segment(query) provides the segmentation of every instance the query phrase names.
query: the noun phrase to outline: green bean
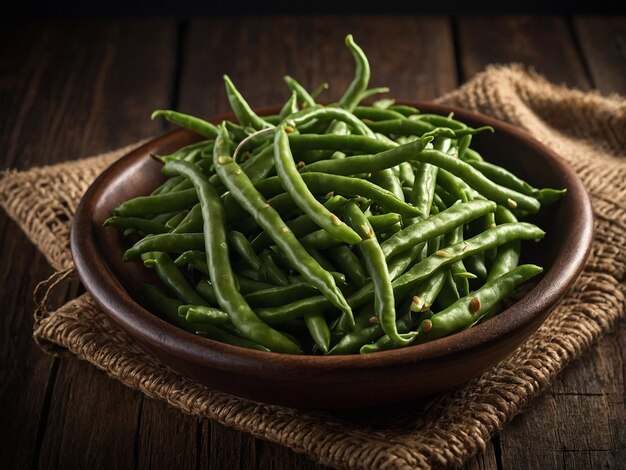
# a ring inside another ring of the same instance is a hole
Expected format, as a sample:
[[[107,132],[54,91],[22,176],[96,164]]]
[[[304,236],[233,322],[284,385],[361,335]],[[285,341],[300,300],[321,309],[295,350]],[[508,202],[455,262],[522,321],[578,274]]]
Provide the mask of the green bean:
[[[109,218],[104,222],[104,226],[111,226],[118,229],[134,229],[146,234],[156,234],[167,233],[168,229],[163,225],[150,220],[137,217],[124,217],[114,216]]]
[[[409,344],[413,339],[413,334],[398,334],[396,327],[395,302],[394,294],[385,257],[374,232],[366,217],[354,202],[350,201],[346,205],[345,211],[348,222],[359,234],[363,239],[358,245],[365,262],[366,269],[372,281],[374,292],[374,301],[375,311],[384,332],[399,344]]]
[[[199,335],[219,342],[249,349],[253,349],[263,351],[270,351],[270,349],[247,339],[234,335],[216,327],[206,324],[203,330],[198,332]]]
[[[155,195],[137,197],[129,200],[123,203],[115,209],[114,214],[118,216],[129,217],[144,217],[148,215],[154,215],[173,212],[177,212],[189,208],[198,201],[197,195],[195,189],[188,189],[186,190]]]
[[[312,195],[297,169],[290,148],[287,133],[280,127],[276,134],[274,145],[275,162],[279,177],[283,186],[291,196],[300,209],[322,228],[336,238],[350,244],[358,243],[360,239],[356,232],[341,221],[338,217],[328,210]]]
[[[312,172],[331,173],[335,175],[352,175],[364,172],[374,172],[379,171],[393,167],[401,163],[416,159],[419,154],[433,138],[432,136],[427,136],[417,141],[372,155],[362,155],[350,157],[340,160],[323,160],[304,166],[300,172]]]
[[[402,297],[409,294],[410,290],[439,269],[470,256],[515,240],[537,240],[542,238],[546,233],[532,224],[520,222],[502,224],[489,231],[457,244],[446,248],[440,253],[435,253],[416,264],[392,282],[395,297]],[[264,314],[277,321],[302,317],[306,312],[329,308],[329,302],[322,296],[316,296],[273,309],[265,309]],[[368,283],[350,296],[347,299],[352,308],[358,308],[372,301],[374,297],[374,288],[372,283]],[[405,261],[404,256],[399,259],[401,268]],[[391,265],[390,261],[389,273],[391,278]]]
[[[203,305],[184,304],[178,307],[178,315],[185,318],[188,322],[201,324],[206,323],[216,326],[224,325],[230,323],[230,321],[227,313],[215,308]]]
[[[436,310],[444,310],[462,297],[459,292],[457,285],[450,270],[445,270],[444,283],[440,292],[436,300]]]
[[[152,191],[151,195],[163,194],[171,191],[171,189],[175,186],[181,181],[184,179],[181,177],[176,177],[174,178],[169,178],[162,184],[154,190]]]
[[[158,312],[163,319],[184,330],[193,333],[198,329],[195,323],[191,323],[182,318],[178,314],[178,307],[183,304],[178,300],[171,298],[164,293],[156,286],[148,284],[143,284],[140,291],[143,299],[149,306],[152,310]]]
[[[273,127],[273,126],[265,121],[256,114],[235,87],[230,78],[226,74],[223,77],[225,83],[228,99],[232,109],[241,125],[245,127],[249,126],[257,130],[260,130]]]
[[[213,288],[208,278],[203,278],[196,284],[195,288],[196,292],[203,298],[212,305],[218,305],[217,297]],[[208,265],[207,267],[207,277],[208,275]]]
[[[369,106],[356,106],[353,111],[353,114],[357,117],[362,120],[367,119],[374,121],[393,119],[403,119],[404,117],[401,113],[388,109],[382,109]]]
[[[325,354],[328,353],[331,339],[331,334],[330,330],[323,314],[319,312],[311,313],[304,316],[305,325],[318,348]]]
[[[516,267],[519,261],[521,245],[519,241],[511,241],[513,242],[498,247],[496,257],[493,262],[487,278],[487,282],[493,281],[502,275]],[[496,219],[497,223],[512,223],[517,221],[516,217],[507,209],[499,205],[496,211]]]
[[[260,256],[260,272],[262,273],[269,283],[281,286],[287,286],[289,283],[287,276],[282,270],[276,263],[270,253],[265,249]]]
[[[412,296],[410,309],[414,312],[422,312],[430,309],[441,291],[447,275],[447,271],[443,269],[435,271],[435,272],[418,286]]]
[[[206,303],[188,283],[184,276],[166,253],[155,252],[150,254],[149,258],[144,260],[145,267],[153,268],[159,278],[176,297],[183,302],[189,304],[206,305]]]
[[[382,170],[372,173],[371,181],[386,190],[392,193],[395,197],[401,201],[404,201],[404,196],[399,178],[396,176],[390,168]]]
[[[330,134],[326,135],[292,134],[288,134],[290,146],[294,151],[307,150],[334,150],[352,151],[370,153],[374,154],[397,147],[397,144],[394,145],[378,140],[375,136],[371,137],[360,135],[342,135]]]
[[[190,250],[183,253],[178,257],[174,260],[174,264],[180,267],[185,265],[189,265],[198,271],[208,276],[209,272],[208,266],[206,260],[206,254],[203,252]]]
[[[416,108],[411,106],[398,104],[393,104],[395,105],[391,105],[388,109],[393,110],[401,114],[406,117],[408,117],[412,115],[418,114],[421,112]]]
[[[496,210],[496,204],[489,201],[476,200],[465,203],[457,204],[445,210],[426,219],[421,220],[409,226],[397,233],[381,244],[382,251],[388,259],[418,243],[422,242],[443,234],[485,213]]]
[[[298,111],[297,94],[294,90],[289,99],[285,103],[279,113],[279,122],[283,120],[288,116]]]
[[[368,123],[368,127],[375,132],[390,135],[388,134],[399,135],[415,135],[420,136],[435,129],[434,126],[426,122],[404,119],[388,119],[390,120],[377,121]]]
[[[408,332],[414,329],[419,325],[419,321],[432,317],[432,312],[427,311],[419,313],[411,312],[406,314],[398,321],[397,328],[399,332],[404,333]],[[374,343],[362,345],[359,351],[362,354],[366,354],[388,350],[403,347],[396,343],[387,335],[383,335],[377,339]]]
[[[443,116],[435,114],[419,114],[410,118],[413,120],[422,121],[430,124],[437,127],[446,127],[454,130],[467,128],[468,126],[461,122],[448,117]]]
[[[148,236],[138,241],[123,254],[123,261],[131,261],[136,259],[143,253],[154,251],[159,251],[171,253],[181,253],[191,250],[202,250],[204,247],[204,241],[202,233],[182,234],[175,234],[167,233]]]
[[[192,207],[185,217],[172,231],[172,233],[196,233],[202,231],[202,217],[200,204],[198,203]]]
[[[500,185],[521,193],[538,199],[541,203],[549,205],[557,201],[562,198],[566,191],[565,189],[559,190],[549,188],[537,189],[528,183],[502,167],[483,161],[470,160],[468,163],[494,182]]]
[[[296,93],[299,98],[309,107],[312,107],[316,105],[314,99],[303,86],[290,76],[286,75],[283,78],[286,83],[291,90]]]
[[[522,265],[486,284],[476,291],[467,296],[462,298],[446,309],[433,315],[428,325],[422,323],[416,342],[423,342],[454,333],[469,326],[484,313],[510,294],[517,286],[542,272],[543,268],[533,265]]]
[[[335,247],[341,244],[342,241],[334,237],[324,230],[317,230],[302,236],[301,243],[308,248],[314,248],[323,250]],[[391,229],[393,226],[397,225],[401,218],[400,214],[390,213],[373,216],[367,216],[367,218],[376,233]]]
[[[287,227],[293,232],[296,237],[302,237],[316,230],[319,227],[306,215],[301,215],[295,219],[287,221],[286,222]],[[325,208],[333,212],[340,210],[347,201],[343,196],[336,195],[329,198],[324,204]],[[251,244],[256,253],[257,252],[269,245],[272,240],[266,232],[262,231],[257,237],[252,240]]]
[[[244,295],[244,297],[249,304],[255,307],[276,307],[302,299],[317,293],[316,289],[305,281],[299,283],[291,284],[284,286],[271,287],[266,289],[260,290]]]
[[[406,184],[410,186],[413,186],[415,179],[415,173],[410,163],[408,162],[403,162],[399,164],[399,176],[401,181],[403,185]]]
[[[469,257],[464,261],[468,271],[471,273],[475,274],[478,279],[485,280],[487,277],[487,270],[484,259],[478,255]]]
[[[355,134],[366,136],[371,138],[375,138],[374,133],[362,122],[351,113],[345,109],[328,106],[328,107],[315,106],[315,107],[303,109],[291,115],[282,122],[286,125],[296,128],[314,120],[330,121],[335,120],[339,120],[345,122]]]
[[[362,95],[367,89],[370,77],[370,69],[368,60],[362,49],[354,42],[352,35],[348,34],[345,39],[345,45],[349,48],[355,62],[356,69],[354,78],[347,90],[339,101],[339,105],[351,111],[357,105],[360,100]]]
[[[367,274],[359,259],[349,247],[344,245],[333,248],[329,253],[331,259],[338,268],[344,273],[351,284],[358,288],[362,287],[367,281]]]
[[[153,120],[157,117],[161,116],[171,123],[187,128],[198,134],[208,138],[215,138],[217,135],[217,129],[215,125],[196,117],[170,110],[157,110],[152,113],[151,118]]]
[[[254,251],[248,239],[240,232],[234,230],[228,233],[228,240],[229,244],[239,255],[244,260],[245,260],[252,269],[259,270],[261,266],[261,261]]]
[[[238,281],[240,292],[245,295],[250,293],[268,289],[270,288],[277,287],[277,286],[263,282],[261,282],[250,279],[244,278],[246,277],[238,276]]]
[[[312,258],[289,229],[275,210],[266,202],[264,197],[257,191],[249,179],[229,156],[220,154],[226,135],[226,131],[223,127],[216,143],[214,159],[218,174],[237,201],[247,212],[253,216],[258,224],[266,231],[289,260],[305,277],[310,283],[316,287],[336,306],[350,315],[351,311],[343,295],[337,287],[331,275],[319,266],[319,263]]]
[[[275,166],[274,159],[274,150],[272,145],[268,145],[265,149],[256,155],[241,163],[240,167],[249,177],[252,182],[260,181],[270,175]]]
[[[182,174],[192,180],[201,203],[203,219],[204,246],[211,279],[220,281],[213,284],[220,307],[227,312],[232,323],[243,336],[274,351],[290,353],[299,353],[301,349],[297,345],[287,338],[261,321],[244,300],[237,287],[235,277],[230,265],[226,240],[224,209],[215,189],[198,169],[184,162],[169,162],[162,168],[165,174]],[[220,156],[224,148],[223,135],[227,131],[222,127],[215,148],[215,153]]]
[[[465,182],[472,188],[484,196],[502,205],[526,211],[530,213],[536,213],[539,209],[541,204],[538,200],[534,198],[497,184],[488,179],[484,175],[467,163],[461,160],[434,149],[432,150],[426,149],[416,156],[417,160],[430,163],[438,166],[448,171]]]
[[[184,210],[175,215],[166,221],[165,226],[165,227],[171,231],[175,229],[184,219],[188,213],[189,211]]]

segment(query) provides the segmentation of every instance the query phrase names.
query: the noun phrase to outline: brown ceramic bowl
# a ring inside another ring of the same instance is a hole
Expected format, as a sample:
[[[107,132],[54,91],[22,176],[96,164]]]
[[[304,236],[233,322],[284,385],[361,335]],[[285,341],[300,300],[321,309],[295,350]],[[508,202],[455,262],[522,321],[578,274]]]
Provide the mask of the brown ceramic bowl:
[[[548,234],[540,243],[523,242],[522,262],[534,262],[546,268],[538,284],[520,300],[492,319],[471,329],[425,344],[376,354],[329,357],[288,355],[255,351],[227,345],[188,333],[165,322],[142,306],[137,295],[139,284],[153,275],[139,263],[121,263],[126,243],[117,230],[101,225],[117,205],[130,198],[148,193],[162,182],[159,165],[150,158],[151,153],[165,154],[197,140],[197,136],[184,130],[176,131],[149,142],[114,163],[89,188],[77,210],[71,232],[71,245],[75,265],[85,286],[106,313],[139,344],[173,369],[213,389],[261,402],[308,408],[351,408],[402,401],[448,388],[473,378],[508,355],[544,321],[560,298],[582,270],[591,247],[593,222],[589,200],[581,183],[571,168],[550,150],[519,129],[485,116],[452,107],[427,103],[411,103],[423,111],[446,115],[452,110],[457,118],[473,126],[491,125],[497,132],[476,137],[473,146],[489,160],[510,169],[536,186],[567,188],[567,196],[555,206],[544,208],[535,220]],[[260,110],[271,114],[279,108]]]

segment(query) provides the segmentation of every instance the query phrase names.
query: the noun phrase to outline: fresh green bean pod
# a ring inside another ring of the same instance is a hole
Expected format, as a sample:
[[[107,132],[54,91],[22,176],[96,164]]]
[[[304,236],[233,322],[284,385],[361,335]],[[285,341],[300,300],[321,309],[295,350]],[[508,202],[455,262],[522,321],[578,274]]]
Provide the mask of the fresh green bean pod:
[[[223,76],[225,84],[228,99],[232,109],[241,125],[245,127],[249,126],[257,130],[274,127],[258,116],[252,109],[234,85],[231,79],[226,75]]]
[[[384,170],[415,159],[418,154],[424,150],[429,142],[433,140],[433,136],[427,136],[416,141],[371,155],[362,155],[350,157],[340,160],[323,160],[304,166],[300,171],[304,173],[311,172],[330,173],[336,175],[352,175],[365,172],[375,172]]]
[[[140,196],[129,200],[123,203],[115,209],[114,214],[118,216],[127,217],[145,217],[151,215],[156,215],[165,213],[176,212],[187,209],[199,201],[195,189],[188,189],[186,190],[166,193],[162,194],[146,196]]]
[[[153,252],[144,257],[144,265],[154,270],[161,281],[178,299],[187,304],[206,305],[204,299],[198,295],[191,285],[190,286],[182,273],[166,253],[158,252]]]
[[[165,234],[151,235],[140,240],[125,252],[123,256],[123,261],[131,261],[136,259],[142,254],[148,252],[157,251],[171,253],[181,253],[191,250],[201,250],[205,247],[202,233],[184,234],[175,234],[167,233]]]
[[[494,211],[496,208],[496,204],[489,201],[478,200],[465,203],[457,204],[443,211],[428,218],[419,221],[409,226],[395,234],[381,244],[382,251],[387,259],[413,246],[418,243],[423,242],[443,234],[459,226],[468,222],[485,213]]]
[[[312,258],[285,224],[280,216],[265,200],[231,157],[220,153],[225,148],[222,142],[226,137],[226,132],[224,128],[218,137],[214,159],[218,174],[237,201],[248,213],[252,215],[260,226],[266,231],[289,260],[311,284],[318,288],[333,304],[351,316],[351,311],[343,295],[336,285],[334,280],[330,274],[319,266],[319,263]]]
[[[151,234],[158,234],[167,233],[168,229],[163,225],[150,220],[137,217],[125,217],[113,216],[104,221],[104,226],[111,226],[118,229],[134,229],[139,231],[146,235]]]
[[[347,280],[357,288],[361,287],[366,283],[368,278],[367,273],[356,254],[346,245],[338,246],[328,252],[332,262],[337,266],[338,269],[346,275]]]
[[[359,102],[363,93],[367,90],[370,77],[370,69],[368,59],[363,51],[354,41],[353,37],[349,33],[344,40],[352,55],[355,62],[355,76],[349,87],[339,101],[339,105],[351,111]]]
[[[184,162],[168,162],[163,169],[165,174],[181,174],[189,178],[194,184],[201,204],[204,223],[203,229],[205,249],[211,280],[220,280],[213,285],[220,307],[227,312],[232,323],[243,336],[274,351],[289,353],[300,353],[299,346],[261,321],[244,300],[239,291],[234,274],[231,269],[226,239],[224,209],[214,187],[197,168]],[[221,155],[224,148],[223,135],[226,131],[223,127],[214,148],[217,155]]]
[[[314,120],[328,121],[337,120],[345,122],[355,134],[366,136],[371,138],[375,138],[374,133],[361,121],[348,111],[344,109],[330,106],[324,107],[318,106],[301,110],[289,116],[282,122],[287,126],[298,128],[303,125]]]
[[[459,300],[446,309],[433,315],[428,325],[422,324],[416,341],[421,343],[454,333],[470,326],[479,318],[506,297],[519,285],[544,271],[541,267],[529,264],[520,266],[492,281],[487,283],[476,291]]]
[[[207,324],[203,326],[203,330],[196,332],[201,336],[223,343],[245,348],[269,352],[270,349],[247,339],[241,337],[227,332],[217,327]]]
[[[304,281],[299,283],[291,284],[284,286],[271,287],[267,289],[256,291],[243,296],[251,306],[258,307],[276,307],[299,300],[314,295],[319,292],[312,286]]]
[[[261,261],[255,252],[247,238],[240,232],[234,230],[229,232],[228,239],[229,244],[240,257],[247,262],[252,269],[259,270],[261,267]]]
[[[297,134],[293,133],[288,135],[290,146],[294,151],[310,150],[315,151],[322,150],[363,152],[369,154],[374,154],[397,147],[399,144],[392,144],[378,140],[375,136],[353,135],[345,135],[329,134],[325,135],[307,134]]]
[[[191,130],[198,134],[211,139],[217,137],[217,127],[210,123],[199,118],[189,115],[169,110],[157,110],[152,113],[151,118],[153,120],[157,117],[162,117],[172,123]]]
[[[374,231],[359,207],[354,202],[349,201],[346,206],[346,217],[350,225],[358,232],[362,239],[358,246],[363,256],[366,268],[374,288],[374,301],[375,311],[384,332],[399,344],[409,344],[413,339],[413,334],[398,334],[396,326],[395,299],[386,261],[385,256],[376,238]]]
[[[188,322],[201,324],[206,323],[216,326],[224,325],[230,323],[230,321],[227,313],[218,309],[204,305],[183,304],[178,307],[178,312],[179,316],[184,317]]]
[[[283,186],[301,210],[307,215],[320,227],[336,238],[349,244],[359,243],[360,239],[357,233],[340,220],[337,216],[328,210],[312,195],[297,169],[289,145],[287,134],[284,129],[279,128],[276,134],[274,145],[275,162],[278,174]]]

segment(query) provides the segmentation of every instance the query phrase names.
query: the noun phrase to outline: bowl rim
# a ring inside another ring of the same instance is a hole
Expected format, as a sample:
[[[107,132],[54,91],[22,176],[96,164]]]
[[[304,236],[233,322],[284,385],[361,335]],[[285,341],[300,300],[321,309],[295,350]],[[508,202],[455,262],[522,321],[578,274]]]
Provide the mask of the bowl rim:
[[[94,203],[110,180],[115,178],[118,171],[133,161],[139,161],[150,153],[150,149],[192,132],[182,129],[178,129],[151,140],[120,158],[97,177],[83,196],[73,219],[70,236],[70,244],[75,266],[81,281],[106,313],[125,330],[167,353],[193,363],[209,363],[214,368],[237,371],[249,375],[262,376],[268,367],[275,373],[289,373],[296,368],[303,368],[312,373],[383,368],[428,361],[461,357],[475,348],[486,347],[523,329],[531,328],[537,316],[553,307],[578,277],[590,252],[593,235],[593,215],[590,202],[584,186],[570,165],[553,151],[520,128],[483,114],[453,106],[423,101],[398,100],[399,104],[428,108],[429,112],[446,115],[451,111],[462,120],[476,120],[491,126],[498,132],[508,133],[547,157],[566,182],[569,212],[580,214],[581,225],[566,235],[551,268],[543,272],[541,279],[524,297],[486,322],[455,334],[422,344],[377,353],[330,356],[296,355],[252,350],[217,342],[185,331],[167,322],[135,302],[127,291],[121,287],[98,250],[92,227]],[[258,113],[275,113],[279,106],[258,107]],[[214,123],[233,118],[233,114],[224,114],[208,120]],[[542,296],[532,294],[537,292],[543,292]]]

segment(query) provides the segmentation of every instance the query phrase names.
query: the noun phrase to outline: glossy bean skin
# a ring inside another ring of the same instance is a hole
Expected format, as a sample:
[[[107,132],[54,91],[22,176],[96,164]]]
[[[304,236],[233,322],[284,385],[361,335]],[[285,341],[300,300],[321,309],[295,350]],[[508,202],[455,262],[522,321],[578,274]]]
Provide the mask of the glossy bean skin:
[[[337,216],[325,208],[313,195],[299,173],[292,155],[287,134],[284,129],[279,128],[276,134],[274,145],[275,164],[282,184],[300,209],[307,215],[320,227],[334,237],[349,244],[359,243],[360,239],[357,233],[340,220]]]
[[[325,194],[332,191],[346,197],[354,197],[361,196],[374,201],[391,212],[399,213],[404,217],[409,217],[419,215],[420,210],[398,199],[391,193],[368,181],[360,179],[337,175],[322,173],[312,172],[310,173],[305,173],[301,175],[305,183],[312,192],[320,194]],[[257,185],[257,188],[265,195],[272,194],[276,189],[277,178],[268,178]]]
[[[487,212],[493,212],[496,208],[496,204],[488,201],[471,201],[466,203],[457,204],[445,210],[426,219],[418,221],[395,234],[381,244],[382,251],[388,259],[418,243],[425,241],[443,234]]]
[[[360,100],[362,95],[367,89],[370,77],[370,69],[368,60],[362,49],[354,42],[352,35],[347,35],[345,41],[346,46],[349,48],[355,62],[355,76],[349,87],[339,101],[339,105],[351,111],[357,105]]]
[[[289,260],[311,284],[318,288],[331,302],[343,311],[351,315],[351,310],[341,292],[337,287],[332,276],[325,270],[312,258],[293,234],[288,228],[278,213],[270,206],[248,178],[230,156],[219,153],[222,149],[216,143],[216,151],[214,157],[215,166],[220,177],[238,203],[245,209],[268,234]],[[227,138],[226,131],[223,127],[217,140]]]
[[[353,175],[365,172],[372,172],[381,171],[395,166],[407,161],[414,160],[416,155],[423,151],[428,143],[432,140],[432,136],[426,136],[425,138],[372,155],[363,155],[350,157],[340,160],[324,160],[307,165],[302,168],[300,172],[313,172],[330,173],[336,175]]]
[[[368,154],[374,154],[397,147],[398,145],[378,140],[375,136],[353,135],[345,135],[327,134],[323,135],[307,134],[289,134],[289,142],[292,149],[297,151],[306,150],[335,150],[360,152]]]
[[[114,216],[107,219],[104,223],[105,226],[110,226],[119,229],[134,229],[146,234],[157,234],[168,233],[169,230],[163,225],[148,219],[136,217],[124,217]]]
[[[529,223],[519,222],[499,225],[490,231],[475,236],[458,244],[445,248],[446,256],[434,254],[422,260],[394,280],[392,284],[395,296],[400,297],[408,295],[412,289],[439,269],[477,253],[517,240],[539,240],[546,234],[539,228]],[[290,319],[302,317],[305,312],[329,308],[331,304],[322,296],[316,296],[273,309],[266,309],[265,314],[280,321],[284,319]],[[370,282],[349,296],[347,300],[353,309],[358,308],[372,301],[374,297],[374,285]]]
[[[202,250],[204,247],[204,241],[202,233],[177,234],[165,233],[166,234],[151,235],[140,240],[125,252],[123,258],[124,261],[131,261],[136,259],[143,253],[157,251],[171,253],[181,253],[192,250]]]
[[[226,74],[223,77],[225,83],[228,100],[237,118],[243,127],[250,126],[257,130],[259,130],[274,127],[258,116],[252,109],[235,87],[231,79]]]
[[[152,113],[151,118],[153,120],[158,117],[162,117],[172,123],[184,127],[193,131],[198,134],[208,138],[215,138],[217,135],[217,127],[214,125],[208,122],[193,116],[170,110],[157,110]]]
[[[296,354],[301,352],[299,346],[260,320],[248,305],[239,291],[229,260],[225,226],[225,218],[223,206],[214,187],[197,168],[185,162],[168,162],[162,170],[167,174],[182,174],[193,182],[202,208],[204,244],[211,279],[220,281],[214,282],[213,287],[220,307],[227,312],[232,323],[244,337],[273,351]],[[216,142],[216,153],[220,154],[223,149],[223,143]]]
[[[398,334],[396,326],[395,299],[386,261],[385,256],[377,240],[375,233],[364,214],[354,202],[348,202],[346,206],[346,215],[348,222],[361,235],[362,241],[357,245],[363,256],[366,269],[372,282],[374,293],[374,309],[383,330],[394,342],[404,345],[409,344],[413,339],[413,334],[404,335]]]
[[[189,304],[206,305],[204,299],[198,295],[191,285],[187,281],[181,272],[166,253],[158,252],[152,252],[144,254],[144,265],[154,270],[159,278],[178,299],[182,302]]]
[[[430,320],[431,324],[426,332],[421,326],[417,341],[422,342],[442,337],[471,326],[474,322],[512,292],[517,286],[542,272],[543,268],[533,265],[522,265],[486,284],[476,291],[467,296],[460,299],[445,310],[434,314]]]
[[[115,209],[114,213],[116,216],[129,217],[144,217],[147,215],[156,215],[184,210],[189,208],[198,202],[197,192],[193,189],[184,190],[149,196],[140,196],[127,201],[123,203]]]

